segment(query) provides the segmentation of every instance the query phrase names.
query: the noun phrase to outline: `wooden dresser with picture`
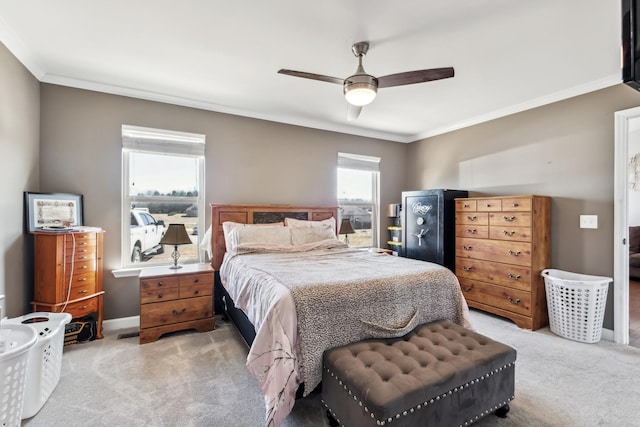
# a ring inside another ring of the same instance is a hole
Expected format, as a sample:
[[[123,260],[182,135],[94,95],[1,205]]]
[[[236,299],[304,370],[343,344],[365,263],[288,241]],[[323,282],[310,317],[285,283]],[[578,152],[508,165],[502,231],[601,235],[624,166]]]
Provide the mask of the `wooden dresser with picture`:
[[[73,319],[80,319],[93,314],[96,319],[95,337],[102,338],[103,304],[103,291],[102,287],[103,271],[103,236],[104,232],[102,230],[89,232],[67,231],[34,231],[34,300],[31,304],[34,312],[63,312],[70,313]]]
[[[509,318],[522,328],[536,330],[548,324],[547,308],[544,281],[540,274],[542,270],[550,266],[550,198],[545,196],[523,195],[519,196],[467,198],[456,199],[455,225],[456,229],[456,258],[455,271],[469,306]]]

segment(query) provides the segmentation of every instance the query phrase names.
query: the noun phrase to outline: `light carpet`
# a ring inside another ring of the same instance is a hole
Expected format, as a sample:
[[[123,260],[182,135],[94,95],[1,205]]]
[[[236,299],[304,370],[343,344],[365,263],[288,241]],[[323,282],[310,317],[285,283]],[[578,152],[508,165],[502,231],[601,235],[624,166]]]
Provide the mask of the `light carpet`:
[[[226,426],[255,427],[264,425],[264,404],[258,385],[244,366],[248,350],[234,326],[216,316],[216,330],[208,333],[184,332],[167,335],[155,342],[139,346],[137,337],[118,339],[118,335],[132,331],[123,330],[108,334],[101,340],[65,347],[59,384],[38,414],[21,425],[30,427],[51,426]],[[640,349],[618,345],[605,341],[594,344],[579,343],[555,335],[546,328],[533,332],[520,329],[509,321],[473,310],[471,316],[478,332],[516,348],[518,352],[516,367],[516,396],[506,420],[490,415],[473,425],[481,427],[544,426],[578,427],[591,426],[640,426]],[[285,421],[282,427],[329,426],[318,392],[297,401],[293,411]]]

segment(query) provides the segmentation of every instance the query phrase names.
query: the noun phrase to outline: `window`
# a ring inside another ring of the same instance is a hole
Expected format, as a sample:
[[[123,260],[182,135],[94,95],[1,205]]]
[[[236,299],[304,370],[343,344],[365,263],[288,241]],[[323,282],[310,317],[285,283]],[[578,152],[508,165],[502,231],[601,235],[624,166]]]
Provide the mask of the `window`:
[[[338,213],[340,222],[345,218],[349,219],[356,234],[349,235],[348,239],[350,247],[377,247],[379,239],[379,168],[380,158],[346,153],[338,153]]]
[[[204,230],[204,157],[205,139],[204,135],[145,128],[123,125],[122,130],[123,151],[122,186],[122,268],[171,264],[173,248],[166,248],[159,244],[169,224],[174,223],[184,224],[192,244],[182,245],[177,248],[180,254],[179,263],[186,263],[204,261],[199,250],[199,242]]]

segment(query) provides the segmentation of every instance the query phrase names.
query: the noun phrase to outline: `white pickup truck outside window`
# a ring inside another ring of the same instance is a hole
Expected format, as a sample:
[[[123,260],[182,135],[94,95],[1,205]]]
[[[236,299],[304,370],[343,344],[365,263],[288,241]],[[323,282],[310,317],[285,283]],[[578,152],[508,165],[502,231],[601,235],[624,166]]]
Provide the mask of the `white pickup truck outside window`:
[[[204,191],[204,156],[205,136],[203,135],[122,125],[123,152],[122,205],[122,267],[126,268],[165,265],[173,263],[170,256],[173,248],[166,250],[159,242],[170,223],[179,223],[184,224],[193,244],[180,246],[180,263],[202,262],[199,242],[205,226]]]

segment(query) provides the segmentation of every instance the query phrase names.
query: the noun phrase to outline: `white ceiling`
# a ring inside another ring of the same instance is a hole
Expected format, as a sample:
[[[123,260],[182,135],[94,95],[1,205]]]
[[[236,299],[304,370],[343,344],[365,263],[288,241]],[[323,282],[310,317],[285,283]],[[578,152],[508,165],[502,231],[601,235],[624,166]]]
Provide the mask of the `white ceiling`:
[[[460,0],[438,1],[412,0],[239,1],[189,0],[120,0],[98,1],[76,0],[0,0],[0,39],[40,81],[165,102],[309,127],[404,142],[409,142],[620,83],[620,0]],[[455,78],[399,87],[383,88],[355,122],[346,121],[346,105],[340,85],[276,74],[280,67],[343,78],[353,74],[358,64],[350,49],[356,41],[370,41],[370,50],[363,63],[367,73],[377,76],[428,68],[455,67]]]

